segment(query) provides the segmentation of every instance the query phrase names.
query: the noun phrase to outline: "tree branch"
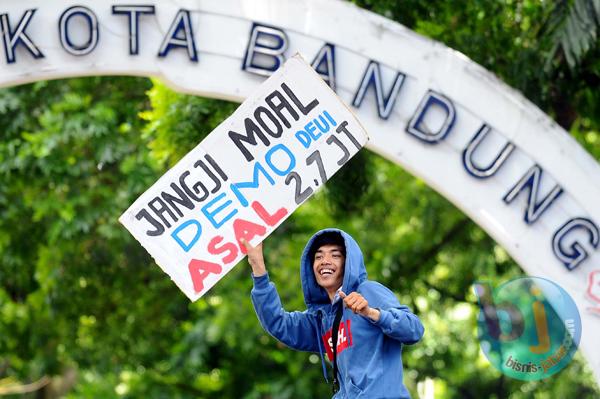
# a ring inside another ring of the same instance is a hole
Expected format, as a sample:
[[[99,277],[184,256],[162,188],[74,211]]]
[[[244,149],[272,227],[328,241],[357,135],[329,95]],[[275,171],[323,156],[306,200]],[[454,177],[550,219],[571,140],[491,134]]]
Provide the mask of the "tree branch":
[[[418,264],[423,264],[428,263],[432,260],[443,247],[447,245],[455,239],[458,234],[468,226],[470,222],[470,218],[463,218],[458,222],[449,229],[439,242],[428,249],[421,255],[421,260]]]
[[[5,386],[0,386],[0,396],[16,394],[22,394],[34,392],[39,390],[43,388],[51,382],[51,380],[47,375],[37,381],[29,384],[20,385],[16,384],[9,384]]]

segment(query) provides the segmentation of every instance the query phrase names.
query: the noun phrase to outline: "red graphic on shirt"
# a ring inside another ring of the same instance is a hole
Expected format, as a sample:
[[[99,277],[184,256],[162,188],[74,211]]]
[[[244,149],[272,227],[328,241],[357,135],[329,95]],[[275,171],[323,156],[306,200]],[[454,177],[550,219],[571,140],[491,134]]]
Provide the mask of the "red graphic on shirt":
[[[344,322],[340,323],[338,331],[337,348],[337,352],[338,354],[347,348],[352,346],[351,320],[349,319]],[[327,356],[330,361],[333,361],[332,331],[330,328],[322,337],[323,341],[325,345],[326,351]]]

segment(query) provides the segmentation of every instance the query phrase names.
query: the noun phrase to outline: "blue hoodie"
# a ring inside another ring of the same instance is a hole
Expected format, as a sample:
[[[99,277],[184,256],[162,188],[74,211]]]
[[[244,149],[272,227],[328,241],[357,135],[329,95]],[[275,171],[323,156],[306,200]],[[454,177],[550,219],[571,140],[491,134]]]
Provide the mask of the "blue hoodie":
[[[338,334],[337,359],[340,378],[340,391],[333,397],[337,399],[346,398],[350,399],[365,398],[373,399],[394,398],[410,398],[409,394],[403,383],[403,371],[401,355],[402,345],[417,343],[423,335],[424,329],[420,321],[407,307],[400,304],[393,293],[386,287],[376,282],[368,280],[362,253],[358,245],[350,235],[338,229],[327,229],[317,232],[307,243],[301,259],[301,279],[307,311],[285,312],[273,283],[269,282],[268,274],[253,278],[252,300],[258,317],[264,329],[275,338],[293,349],[320,353],[326,380],[327,373],[323,359],[325,354],[332,361],[331,330],[336,311],[344,303],[337,294],[331,304],[326,291],[317,284],[313,270],[313,260],[309,258],[309,252],[314,239],[324,232],[338,231],[344,239],[346,248],[345,269],[342,290],[347,294],[356,291],[368,301],[370,307],[380,309],[380,319],[376,322],[344,308]]]

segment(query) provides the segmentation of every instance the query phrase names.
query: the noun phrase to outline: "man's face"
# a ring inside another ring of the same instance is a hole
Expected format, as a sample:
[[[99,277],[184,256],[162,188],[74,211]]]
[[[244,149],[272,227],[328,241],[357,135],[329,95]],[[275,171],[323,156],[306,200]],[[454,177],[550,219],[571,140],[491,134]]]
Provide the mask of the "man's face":
[[[320,247],[315,254],[313,264],[313,269],[318,285],[328,290],[334,290],[340,287],[343,282],[345,259],[342,246],[333,244],[327,244]]]

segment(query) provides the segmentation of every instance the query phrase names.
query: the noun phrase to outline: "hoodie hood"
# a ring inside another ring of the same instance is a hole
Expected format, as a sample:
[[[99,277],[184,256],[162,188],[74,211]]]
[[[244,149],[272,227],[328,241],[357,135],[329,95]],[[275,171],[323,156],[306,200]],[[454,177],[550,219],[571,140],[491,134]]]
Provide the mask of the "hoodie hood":
[[[341,230],[333,228],[329,228],[319,231],[313,235],[306,245],[301,258],[301,281],[306,305],[308,309],[313,309],[320,306],[331,304],[328,296],[326,290],[318,285],[313,270],[313,259],[310,259],[310,250],[315,239],[324,233],[329,232],[337,232],[341,234],[344,239],[346,254],[344,275],[342,289],[347,294],[356,290],[359,284],[368,278],[361,250],[355,240],[348,234]]]

